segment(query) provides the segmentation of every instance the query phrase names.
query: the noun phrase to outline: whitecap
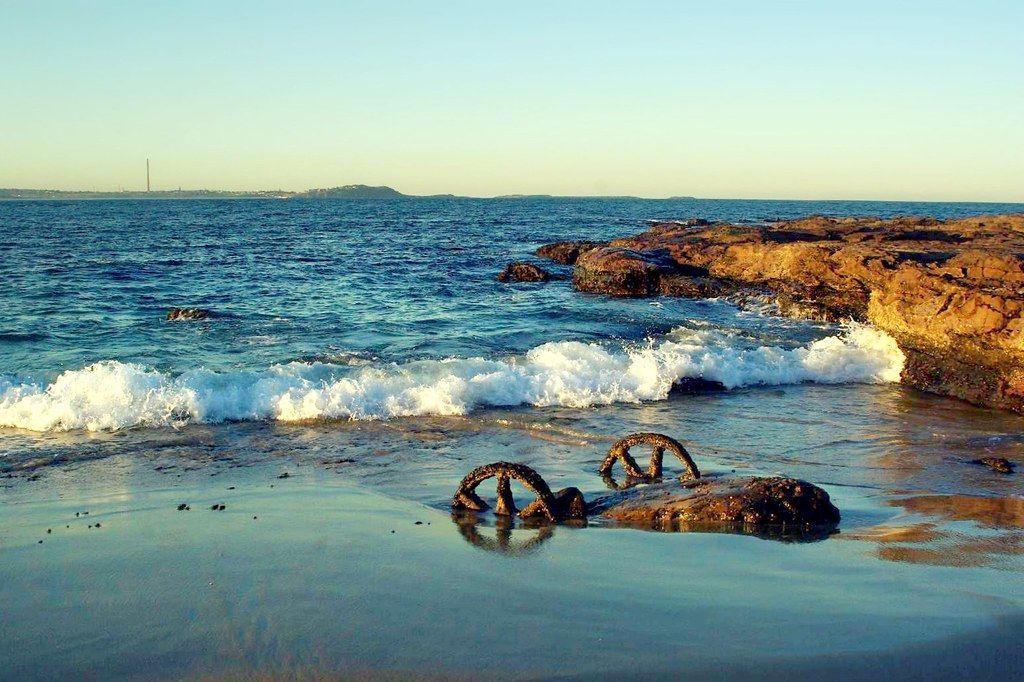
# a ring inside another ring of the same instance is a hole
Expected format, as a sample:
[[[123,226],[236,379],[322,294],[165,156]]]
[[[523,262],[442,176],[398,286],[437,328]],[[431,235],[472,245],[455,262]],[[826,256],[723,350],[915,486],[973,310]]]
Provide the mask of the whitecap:
[[[316,362],[291,362],[259,370],[220,372],[197,369],[173,376],[140,365],[109,360],[63,373],[47,385],[0,376],[0,425],[38,431],[123,429],[138,426],[174,426],[190,422],[210,423],[233,420],[384,419],[403,416],[462,415],[482,407],[527,405],[584,407],[667,399],[673,384],[687,377],[719,382],[728,388],[801,383],[882,383],[898,381],[905,358],[891,337],[867,325],[849,325],[840,333],[794,348],[759,345],[725,332],[707,329],[678,328],[663,338],[636,345],[612,345],[567,341],[544,343],[523,355],[503,359],[459,358],[414,361],[401,364],[341,365]]]

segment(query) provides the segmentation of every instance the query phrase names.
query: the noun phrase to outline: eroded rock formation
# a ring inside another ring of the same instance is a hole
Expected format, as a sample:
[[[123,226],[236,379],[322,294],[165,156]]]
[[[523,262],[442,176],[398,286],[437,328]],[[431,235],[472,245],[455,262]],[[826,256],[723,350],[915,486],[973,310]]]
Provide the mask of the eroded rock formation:
[[[542,246],[536,250],[536,255],[564,265],[574,265],[581,254],[599,246],[603,246],[604,242],[586,241],[571,241],[567,242],[559,242]]]
[[[806,481],[783,477],[756,478],[748,477],[730,477],[682,482],[675,480],[633,488],[597,499],[590,504],[590,511],[614,522],[618,525],[669,532],[701,531],[734,532],[770,537],[807,534],[818,536],[831,532],[840,520],[840,513],[824,490]]]
[[[743,292],[772,294],[787,314],[868,321],[894,337],[907,357],[902,380],[908,385],[979,404],[1024,412],[1024,214],[942,221],[931,218],[811,218],[756,226],[726,224],[660,223],[641,234],[576,252],[573,285],[580,290],[622,296],[677,295],[703,297]],[[539,255],[572,253],[575,242],[550,245],[538,251]]]

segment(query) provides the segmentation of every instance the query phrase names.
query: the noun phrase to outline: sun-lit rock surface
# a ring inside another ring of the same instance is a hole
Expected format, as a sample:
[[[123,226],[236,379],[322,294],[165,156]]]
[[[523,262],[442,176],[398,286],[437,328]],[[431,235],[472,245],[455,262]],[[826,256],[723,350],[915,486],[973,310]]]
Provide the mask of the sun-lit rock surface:
[[[907,357],[902,380],[908,385],[980,404],[1024,412],[1024,215],[1003,215],[942,221],[931,218],[810,218],[761,226],[717,224],[660,223],[644,233],[580,252],[575,264],[573,284],[582,291],[631,296],[673,295],[706,296],[743,292],[771,294],[787,314],[868,321],[894,337]],[[559,252],[559,245],[549,245],[547,252]]]

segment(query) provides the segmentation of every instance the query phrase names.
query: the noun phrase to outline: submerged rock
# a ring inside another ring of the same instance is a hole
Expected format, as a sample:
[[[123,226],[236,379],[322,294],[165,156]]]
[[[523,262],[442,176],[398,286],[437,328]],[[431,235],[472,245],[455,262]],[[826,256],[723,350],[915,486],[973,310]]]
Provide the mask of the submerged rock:
[[[167,321],[186,320],[198,320],[207,319],[212,316],[212,312],[208,310],[196,308],[182,308],[174,307],[168,313],[166,317]]]
[[[697,394],[719,392],[728,390],[723,383],[698,377],[684,377],[674,382],[670,390],[673,394]]]
[[[931,218],[827,218],[818,216],[763,226],[722,224],[704,225],[657,223],[646,232],[578,253],[572,282],[579,290],[623,296],[675,295],[706,298],[736,291],[775,295],[785,313],[834,320],[852,319],[870,322],[895,338],[906,358],[902,382],[921,389],[984,405],[1024,412],[1024,215],[1003,215],[942,221]],[[562,242],[544,247],[555,253],[572,253]]]
[[[984,457],[977,459],[971,461],[974,464],[985,466],[998,473],[1011,474],[1015,471],[1015,465],[1007,459],[999,457]]]
[[[548,272],[536,265],[530,263],[520,262],[514,262],[507,265],[503,271],[497,276],[497,280],[501,282],[546,282],[552,278]]]
[[[741,477],[717,479],[705,478],[684,483],[674,480],[662,483],[635,487],[600,498],[591,503],[590,512],[623,526],[669,532],[732,532],[768,537],[806,536],[812,539],[827,536],[840,521],[840,512],[832,503],[827,492],[817,486],[802,480],[784,477],[755,478]]]

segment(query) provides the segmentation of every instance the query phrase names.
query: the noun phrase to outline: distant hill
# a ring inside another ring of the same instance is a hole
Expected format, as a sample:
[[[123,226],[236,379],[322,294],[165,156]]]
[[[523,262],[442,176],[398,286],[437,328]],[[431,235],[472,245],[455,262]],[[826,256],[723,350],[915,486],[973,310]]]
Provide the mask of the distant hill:
[[[335,198],[373,200],[393,200],[414,198],[387,186],[348,185],[323,189],[312,189],[295,195],[299,197],[320,198]]]
[[[278,190],[256,191],[191,190],[127,191],[77,191],[37,189],[0,188],[0,200],[23,199],[46,200],[81,199],[255,199],[337,199],[375,201],[413,200],[420,199],[449,199],[468,198],[450,194],[422,195],[408,195],[388,186],[372,186],[355,184],[328,188],[311,189],[301,192]],[[499,200],[520,199],[547,200],[556,199],[633,199],[637,197],[592,197],[580,196],[576,197],[532,194],[512,194],[492,197]],[[675,199],[692,199],[692,197],[671,197]]]
[[[348,185],[330,188],[312,189],[302,192],[295,192],[279,190],[269,191],[168,190],[154,191],[77,191],[34,189],[9,189],[0,188],[0,199],[106,199],[113,198],[136,199],[167,199],[198,198],[221,199],[268,198],[291,199],[312,198],[366,200],[402,200],[423,198],[427,197],[407,195],[387,186]],[[451,197],[454,195],[435,195],[445,197]]]

